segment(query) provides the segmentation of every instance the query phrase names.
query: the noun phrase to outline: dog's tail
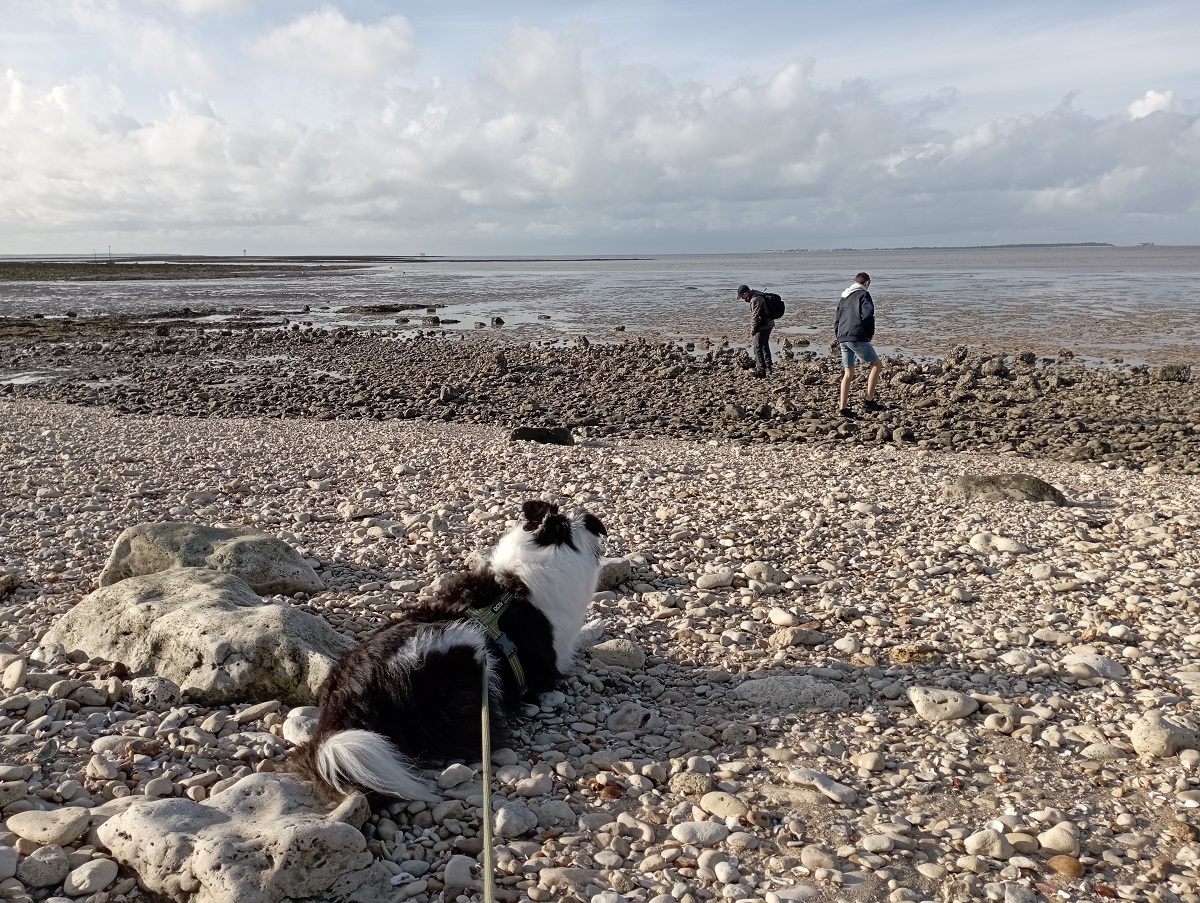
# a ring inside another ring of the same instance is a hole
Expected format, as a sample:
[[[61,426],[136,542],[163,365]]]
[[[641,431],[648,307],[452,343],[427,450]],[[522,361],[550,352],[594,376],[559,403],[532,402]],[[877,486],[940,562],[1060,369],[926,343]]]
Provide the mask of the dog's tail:
[[[436,802],[442,799],[428,782],[417,775],[410,761],[383,735],[362,729],[349,729],[335,732],[314,738],[304,757],[317,777],[341,794],[358,787],[405,799]]]

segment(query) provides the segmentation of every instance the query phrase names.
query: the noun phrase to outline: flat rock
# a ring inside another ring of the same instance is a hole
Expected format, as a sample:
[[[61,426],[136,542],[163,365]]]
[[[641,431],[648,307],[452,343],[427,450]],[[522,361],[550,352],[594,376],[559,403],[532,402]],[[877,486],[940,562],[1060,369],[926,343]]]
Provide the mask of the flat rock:
[[[770,583],[782,584],[790,578],[788,573],[764,561],[752,561],[744,566],[743,573],[748,578]]]
[[[947,497],[958,497],[988,501],[999,501],[1008,500],[1038,502],[1046,502],[1062,507],[1069,502],[1061,491],[1042,479],[1023,473],[994,473],[978,475],[964,475],[950,480],[945,484],[944,492]]]
[[[731,794],[721,791],[712,791],[704,794],[699,803],[700,808],[713,815],[723,818],[734,817],[741,818],[749,812],[749,807],[743,802]]]
[[[99,587],[108,587],[122,580],[176,568],[203,567],[240,577],[256,592],[262,595],[321,592],[325,587],[314,571],[292,547],[278,538],[249,527],[212,527],[189,523],[166,522],[140,524],[126,529],[120,535],[99,578]]]
[[[699,846],[714,846],[725,840],[729,836],[730,830],[723,823],[708,821],[691,821],[675,825],[671,831],[671,836],[680,842],[695,844]]]
[[[88,810],[80,807],[64,807],[45,811],[34,810],[13,814],[7,821],[8,830],[21,837],[41,845],[54,845],[63,846],[71,843],[83,835],[90,824],[91,818]]]
[[[1117,745],[1105,742],[1090,743],[1080,751],[1080,756],[1086,759],[1101,761],[1113,761],[1128,758],[1127,752]]]
[[[768,642],[769,648],[785,648],[795,646],[814,646],[819,645],[827,641],[827,636],[822,632],[809,628],[795,626],[783,628],[773,633]]]
[[[714,572],[702,574],[696,579],[696,588],[703,590],[707,590],[725,588],[732,586],[734,579],[734,573],[731,569],[725,568]]]
[[[646,655],[643,649],[637,644],[627,638],[615,638],[597,644],[589,651],[593,658],[608,665],[614,665],[635,671],[641,670],[644,666],[646,661]]]
[[[170,678],[195,700],[209,704],[280,699],[290,704],[309,705],[336,659],[351,644],[321,619],[290,605],[265,602],[238,577],[200,568],[182,568],[124,580],[89,594],[55,623],[44,639],[95,658],[125,663],[131,670]]]
[[[791,675],[748,680],[738,685],[733,694],[738,698],[751,702],[768,710],[778,711],[797,708],[814,709],[826,711],[848,707],[850,700],[849,694],[837,685],[805,675]]]
[[[199,804],[182,798],[138,802],[105,822],[96,831],[117,861],[133,870],[147,890],[182,903],[229,903],[234,900],[261,903],[295,903],[317,899],[338,903],[399,900],[400,892],[391,885],[391,873],[375,860],[358,825],[354,824],[363,813],[361,794],[350,798],[330,813],[315,800],[307,786],[289,776],[263,773],[246,777],[228,789]]]
[[[64,892],[70,896],[85,896],[103,890],[116,880],[119,870],[118,863],[110,859],[96,858],[70,871],[64,882]]]
[[[933,687],[913,686],[908,689],[907,694],[918,716],[924,721],[935,722],[964,718],[978,710],[980,704],[974,698],[954,690]]]
[[[1125,677],[1128,673],[1125,667],[1119,662],[1107,656],[1093,653],[1079,653],[1065,656],[1061,661],[1061,665],[1072,675],[1084,678],[1095,678],[1116,679]]]

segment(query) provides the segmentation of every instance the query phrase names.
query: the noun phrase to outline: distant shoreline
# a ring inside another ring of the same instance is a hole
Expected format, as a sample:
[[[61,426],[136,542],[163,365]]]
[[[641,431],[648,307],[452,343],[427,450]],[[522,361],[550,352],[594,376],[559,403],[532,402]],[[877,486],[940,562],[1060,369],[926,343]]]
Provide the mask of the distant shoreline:
[[[44,261],[0,262],[0,282],[89,282],[258,278],[300,277],[317,275],[326,276],[350,271],[358,267],[348,263],[326,263],[314,265],[304,265],[284,260],[277,262],[258,260],[250,262],[224,262],[227,258],[216,258],[203,262],[194,261],[184,262],[167,261],[161,258],[152,258],[155,262],[131,261],[123,260],[119,262],[64,261],[52,262]]]
[[[757,253],[824,253],[902,251],[931,251],[1029,249],[1045,248],[1049,249],[1062,248],[1118,248],[1161,247],[1154,243],[1140,243],[1136,245],[1118,245],[1106,242],[1078,242],[1076,243],[1018,243],[987,245],[957,246],[909,246],[862,248],[851,248],[847,247],[812,249],[765,249]]]

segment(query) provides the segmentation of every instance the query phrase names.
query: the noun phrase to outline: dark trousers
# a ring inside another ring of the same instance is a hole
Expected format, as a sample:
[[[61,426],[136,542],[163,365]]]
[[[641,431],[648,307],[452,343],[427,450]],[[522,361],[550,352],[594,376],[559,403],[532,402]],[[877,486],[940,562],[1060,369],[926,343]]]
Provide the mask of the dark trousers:
[[[769,341],[771,330],[767,329],[762,331],[757,331],[752,334],[753,344],[753,350],[756,372],[765,373],[771,369],[773,365]]]

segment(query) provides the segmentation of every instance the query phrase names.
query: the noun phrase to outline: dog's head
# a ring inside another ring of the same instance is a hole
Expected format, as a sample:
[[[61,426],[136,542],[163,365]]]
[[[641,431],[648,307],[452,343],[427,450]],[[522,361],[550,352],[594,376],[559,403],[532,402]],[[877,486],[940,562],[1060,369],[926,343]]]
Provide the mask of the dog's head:
[[[534,570],[547,569],[573,571],[582,575],[597,568],[608,533],[600,519],[586,511],[561,512],[558,505],[540,500],[529,500],[523,504],[521,522],[502,537],[491,555],[492,568],[498,572],[515,574],[525,578]]]
[[[603,541],[607,536],[607,531],[600,519],[588,512],[581,511],[569,516],[560,512],[558,505],[539,500],[530,500],[523,503],[522,512],[524,522],[521,529],[532,536],[533,543],[540,547],[565,546],[578,551],[592,551],[598,559],[602,548]]]

